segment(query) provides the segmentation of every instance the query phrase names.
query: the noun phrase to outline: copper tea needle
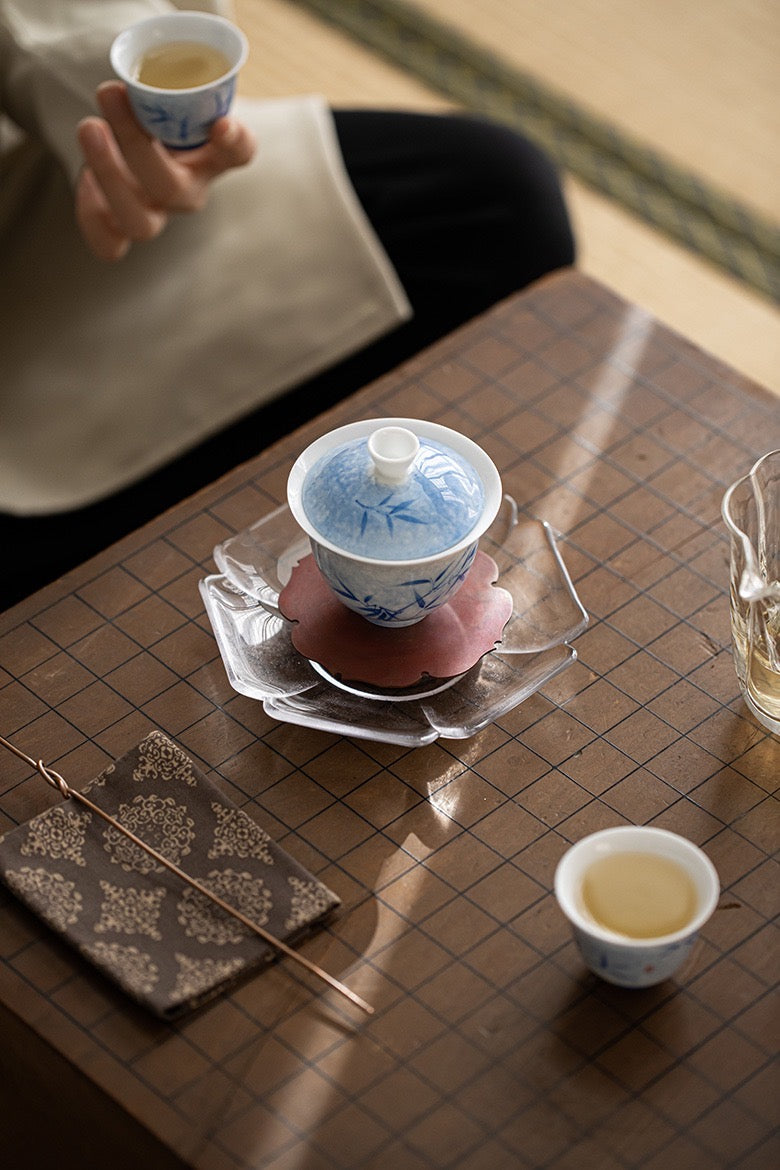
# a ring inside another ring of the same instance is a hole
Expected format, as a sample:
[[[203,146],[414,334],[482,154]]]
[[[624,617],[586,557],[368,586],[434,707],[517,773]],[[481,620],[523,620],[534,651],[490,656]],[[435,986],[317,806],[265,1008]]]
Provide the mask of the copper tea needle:
[[[352,990],[284,942],[271,934],[164,856],[79,791],[70,787],[61,775],[48,767],[40,760],[35,760],[0,735],[0,743],[20,759],[38,771],[44,780],[59,791],[64,798],[72,798],[122,833],[180,879],[193,887],[280,952],[301,965],[311,973],[325,982],[369,1015],[374,1014],[374,1008]]]

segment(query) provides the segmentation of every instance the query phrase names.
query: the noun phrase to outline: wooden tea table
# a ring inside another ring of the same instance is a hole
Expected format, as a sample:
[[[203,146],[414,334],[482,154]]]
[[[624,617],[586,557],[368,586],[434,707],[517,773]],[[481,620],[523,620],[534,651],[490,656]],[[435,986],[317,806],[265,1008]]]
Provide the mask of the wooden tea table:
[[[780,744],[751,719],[739,697],[729,646],[726,535],[718,513],[724,488],[780,439],[779,401],[583,275],[565,271],[508,301],[0,617],[0,733],[80,786],[156,726],[168,733],[285,847],[340,895],[344,909],[332,925],[303,944],[304,951],[376,1006],[369,1019],[284,959],[175,1025],[150,1018],[58,941],[6,891],[0,892],[0,1105],[6,1165],[26,1170],[55,1155],[63,1166],[291,1170],[465,1170],[768,1167],[778,1165],[775,983],[778,955],[771,921],[777,909],[772,792],[780,773]],[[354,418],[391,415],[431,418],[465,432],[488,449],[523,511],[549,521],[563,536],[562,553],[592,621],[576,642],[578,660],[525,702],[474,736],[410,748],[280,723],[230,686],[198,591],[216,544],[280,505],[293,457],[317,434]],[[629,822],[667,827],[697,841],[718,866],[722,901],[679,979],[638,993],[607,986],[585,971],[550,891],[555,864],[569,843],[600,827]],[[0,831],[26,820],[58,798],[25,763],[7,754],[0,761]]]

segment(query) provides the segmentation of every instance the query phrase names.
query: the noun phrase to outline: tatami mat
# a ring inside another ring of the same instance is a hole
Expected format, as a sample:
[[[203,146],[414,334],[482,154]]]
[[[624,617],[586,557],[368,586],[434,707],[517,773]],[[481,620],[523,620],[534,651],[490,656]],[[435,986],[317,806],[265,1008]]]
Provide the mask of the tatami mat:
[[[588,114],[615,119],[618,129],[667,154],[674,166],[677,159],[767,221],[775,215],[777,192],[775,81],[771,63],[778,12],[768,0],[712,0],[706,21],[699,8],[685,3],[639,6],[626,0],[521,0],[424,0],[417,7],[434,18],[449,21],[494,51],[500,46],[515,66],[534,69],[541,83],[579,103]],[[713,264],[689,251],[577,178],[566,175],[567,192],[579,240],[579,267],[639,304],[711,352],[762,383],[780,392],[780,314],[771,302]],[[241,82],[244,93],[262,96],[314,91],[323,93],[334,105],[363,105],[444,109],[450,102],[437,89],[384,58],[292,0],[236,0],[237,18],[249,35],[253,51]],[[687,39],[697,51],[681,52],[681,42]],[[700,36],[695,36],[694,8],[699,14]]]
[[[619,131],[655,148],[680,166],[694,170],[702,179],[776,220],[780,211],[780,161],[777,148],[780,137],[780,7],[775,0],[651,0],[642,4],[634,0],[414,0],[414,7],[461,31],[512,65],[541,80],[594,115],[613,123]]]
[[[388,64],[344,33],[321,21],[291,0],[233,0],[236,18],[250,40],[251,53],[240,79],[240,88],[243,94],[260,97],[273,97],[315,92],[323,94],[334,106],[356,105],[377,107],[445,109],[450,102],[397,67]]]

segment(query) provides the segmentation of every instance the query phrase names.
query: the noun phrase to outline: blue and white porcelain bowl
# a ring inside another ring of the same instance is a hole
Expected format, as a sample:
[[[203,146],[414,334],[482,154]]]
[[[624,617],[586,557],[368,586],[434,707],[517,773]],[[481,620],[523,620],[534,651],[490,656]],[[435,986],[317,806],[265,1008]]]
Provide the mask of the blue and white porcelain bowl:
[[[463,582],[476,554],[479,540],[496,517],[502,497],[501,479],[491,459],[476,443],[452,429],[427,421],[402,418],[369,419],[341,427],[315,441],[297,458],[288,478],[287,499],[292,515],[309,537],[315,561],[331,589],[343,604],[377,626],[400,627],[418,622],[451,598]]]

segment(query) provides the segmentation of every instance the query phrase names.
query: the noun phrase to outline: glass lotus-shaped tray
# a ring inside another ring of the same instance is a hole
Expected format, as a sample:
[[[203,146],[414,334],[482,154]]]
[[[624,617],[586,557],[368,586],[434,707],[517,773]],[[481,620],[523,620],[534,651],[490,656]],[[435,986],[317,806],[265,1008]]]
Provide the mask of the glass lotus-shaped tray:
[[[297,651],[293,641],[294,627],[280,612],[279,597],[299,562],[310,553],[309,543],[285,505],[215,548],[214,556],[219,572],[200,581],[200,589],[230,684],[239,693],[261,700],[267,713],[278,720],[340,734],[403,745],[420,746],[442,738],[468,738],[528,698],[577,658],[570,642],[587,627],[588,616],[577,595],[563,561],[554,532],[546,522],[519,518],[515,501],[506,496],[497,519],[480,542],[480,549],[495,562],[498,572],[496,585],[512,597],[511,613],[496,644],[487,648],[467,671],[452,678],[422,677],[414,686],[385,689],[343,681]]]

